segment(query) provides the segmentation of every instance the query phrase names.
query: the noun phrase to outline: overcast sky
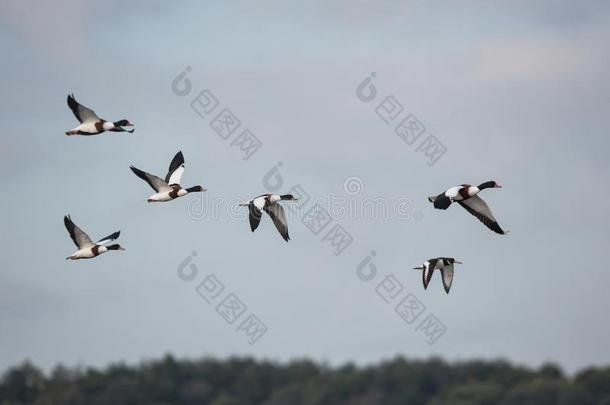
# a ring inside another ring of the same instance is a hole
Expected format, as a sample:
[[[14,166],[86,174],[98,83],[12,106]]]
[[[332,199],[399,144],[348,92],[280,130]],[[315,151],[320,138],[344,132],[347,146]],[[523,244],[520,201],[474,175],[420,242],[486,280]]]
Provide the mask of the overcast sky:
[[[569,370],[610,362],[608,312],[610,275],[604,260],[609,243],[608,139],[610,8],[605,2],[529,1],[506,2],[336,1],[193,2],[180,5],[168,2],[0,1],[0,88],[0,167],[5,174],[0,241],[0,369],[28,358],[47,369],[58,362],[101,366],[118,361],[136,362],[170,353],[180,357],[246,355],[281,360],[306,356],[335,363],[350,361],[365,363],[399,355],[421,358],[436,354],[451,360],[503,357],[532,366],[553,360]],[[288,216],[291,241],[285,244],[267,217],[253,234],[244,215],[237,215],[235,204],[269,190],[287,193],[297,184],[311,196],[302,212],[314,207],[313,199],[343,199],[347,216],[334,211],[330,223],[316,235],[295,215]],[[505,187],[482,192],[508,236],[495,235],[457,205],[444,212],[433,209],[425,198],[458,183],[476,184],[494,179]],[[152,190],[129,171],[129,164],[162,176],[175,152],[182,149],[187,163],[182,183],[208,187],[203,201],[192,195],[164,204],[145,203]],[[108,120],[128,119],[136,125],[135,134],[114,133],[88,138],[63,135],[77,124],[65,101],[68,92]],[[123,252],[111,252],[93,260],[69,262],[64,258],[76,250],[62,223],[66,213],[95,240],[120,229]],[[451,293],[447,296],[436,273],[426,292],[414,267],[435,256],[454,256],[465,263],[457,268]],[[410,113],[426,128],[424,134],[410,145],[393,130]],[[227,107],[242,124],[225,140],[209,125]],[[215,310],[226,297],[238,297],[247,308],[231,325]],[[414,297],[426,308],[407,323],[394,310],[405,297]],[[404,107],[396,121],[386,123],[375,111],[388,95]],[[219,104],[203,119],[189,105],[206,88]],[[199,295],[196,288],[211,274],[225,287],[210,304]],[[268,329],[252,346],[240,325],[254,314]],[[385,219],[359,215],[354,209],[373,199],[390,209]],[[245,160],[237,138],[247,128],[263,145]],[[432,134],[447,150],[433,166],[421,145]],[[328,236],[338,224],[353,240],[338,256]],[[424,320],[439,320],[446,330],[432,345],[426,333]],[[374,71],[369,96],[357,96],[357,87]],[[181,97],[172,90],[172,82],[188,66],[188,83],[178,80]],[[392,279],[396,287],[387,304],[381,296]],[[215,201],[220,208],[216,214],[201,210]],[[183,281],[189,270],[195,264],[195,279]]]

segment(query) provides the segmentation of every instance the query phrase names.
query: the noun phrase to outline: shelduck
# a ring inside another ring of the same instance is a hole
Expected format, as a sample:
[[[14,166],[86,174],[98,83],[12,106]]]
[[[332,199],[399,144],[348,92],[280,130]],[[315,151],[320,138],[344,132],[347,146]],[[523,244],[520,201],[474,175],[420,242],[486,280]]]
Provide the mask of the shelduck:
[[[67,230],[78,249],[74,254],[66,258],[66,260],[71,260],[88,259],[96,257],[110,250],[126,250],[118,244],[106,245],[110,242],[119,238],[120,231],[115,232],[107,237],[103,238],[94,244],[89,236],[77,226],[73,223],[69,215],[64,217],[64,223]]]
[[[442,277],[443,286],[447,294],[448,294],[451,287],[454,274],[454,264],[461,264],[463,263],[452,258],[440,257],[438,258],[429,259],[420,266],[413,269],[418,270],[422,270],[422,276],[424,288],[426,290],[432,277],[434,270],[440,270]]]
[[[476,186],[465,184],[458,186],[452,187],[437,196],[428,197],[428,200],[433,203],[435,208],[444,210],[448,208],[453,202],[457,202],[470,213],[476,217],[486,226],[493,231],[499,234],[504,234],[509,233],[501,228],[487,204],[477,194],[482,190],[489,188],[501,188],[501,186],[494,181],[489,181]]]
[[[262,212],[265,211],[271,218],[276,228],[282,237],[287,242],[290,240],[287,223],[283,207],[279,203],[279,201],[294,201],[299,200],[291,194],[279,195],[267,193],[268,194],[263,194],[245,203],[239,204],[241,206],[247,206],[249,209],[249,221],[252,233],[256,230],[260,222],[262,216]]]
[[[134,129],[127,130],[123,127],[131,127],[134,125],[125,119],[114,122],[107,121],[98,117],[94,111],[77,102],[73,94],[67,96],[67,103],[77,119],[81,123],[76,127],[66,132],[66,135],[96,135],[106,131],[119,132],[126,132],[133,133]]]
[[[183,188],[180,184],[181,178],[184,172],[184,160],[182,152],[180,150],[174,157],[170,164],[168,172],[164,180],[156,176],[143,171],[131,165],[130,169],[139,177],[148,183],[148,184],[157,192],[148,198],[147,202],[166,202],[183,196],[189,193],[206,191],[206,189],[199,185],[187,188]]]

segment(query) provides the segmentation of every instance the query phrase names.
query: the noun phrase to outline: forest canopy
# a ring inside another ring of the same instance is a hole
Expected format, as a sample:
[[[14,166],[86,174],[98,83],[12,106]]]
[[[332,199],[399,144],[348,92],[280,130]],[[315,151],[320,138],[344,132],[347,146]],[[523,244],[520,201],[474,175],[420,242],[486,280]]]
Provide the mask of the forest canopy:
[[[568,378],[557,365],[547,364],[537,369],[517,366],[502,360],[449,363],[435,358],[427,360],[409,360],[400,357],[373,365],[360,367],[351,364],[335,367],[304,360],[281,363],[243,358],[187,360],[178,360],[167,354],[162,360],[144,362],[134,366],[115,364],[103,369],[57,366],[50,373],[45,373],[28,361],[3,373],[0,385],[0,404],[155,404],[201,404],[224,405],[242,404],[291,405],[310,404],[448,404],[610,404],[610,368],[588,368]]]

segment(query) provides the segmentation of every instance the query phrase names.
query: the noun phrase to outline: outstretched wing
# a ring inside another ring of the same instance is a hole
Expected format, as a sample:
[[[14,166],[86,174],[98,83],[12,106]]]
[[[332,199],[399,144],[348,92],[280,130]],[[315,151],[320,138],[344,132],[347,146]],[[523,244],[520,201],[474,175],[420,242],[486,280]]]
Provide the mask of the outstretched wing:
[[[168,184],[162,179],[158,177],[143,171],[133,166],[130,166],[130,169],[139,177],[147,182],[154,190],[158,192],[169,188]]]
[[[290,239],[288,232],[287,222],[284,210],[280,204],[276,203],[264,207],[265,212],[269,214],[272,219],[275,226],[285,241],[291,240]]]
[[[73,95],[68,95],[67,99],[67,103],[70,108],[79,122],[84,123],[82,122],[98,121],[99,118],[94,111],[77,102]]]
[[[98,244],[103,245],[111,241],[118,239],[119,235],[120,235],[120,231],[117,231],[112,234],[99,240],[97,243]]]
[[[256,230],[259,225],[262,216],[262,212],[255,206],[254,201],[252,201],[248,204],[249,210],[249,221],[252,233]]]
[[[69,233],[73,241],[79,249],[85,248],[90,246],[94,246],[94,244],[88,235],[77,226],[73,223],[69,215],[64,217],[64,222],[65,226]]]
[[[449,197],[444,194],[446,193],[442,193],[435,197],[428,197],[429,201],[432,202],[435,208],[445,210],[451,205],[452,201]]]
[[[424,288],[426,289],[429,284],[433,274],[435,268],[436,262],[435,260],[431,260],[426,264],[428,265],[424,264],[422,273],[423,281]]]
[[[170,185],[174,185],[175,184],[179,185],[181,180],[182,175],[184,171],[184,160],[183,155],[180,150],[174,157],[169,167],[168,172],[165,178],[165,182]]]
[[[486,203],[478,196],[474,196],[464,201],[459,201],[459,204],[463,207],[470,213],[476,217],[486,226],[493,231],[499,234],[506,234],[498,224],[490,209]]]
[[[446,292],[448,294],[451,287],[454,274],[454,265],[452,264],[448,264],[441,268],[441,272],[443,285]]]

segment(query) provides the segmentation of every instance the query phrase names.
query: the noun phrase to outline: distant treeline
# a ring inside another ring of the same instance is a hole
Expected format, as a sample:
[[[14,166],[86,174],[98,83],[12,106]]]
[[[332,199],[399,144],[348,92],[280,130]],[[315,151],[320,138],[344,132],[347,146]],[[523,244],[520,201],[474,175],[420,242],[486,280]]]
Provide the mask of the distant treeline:
[[[350,365],[331,367],[306,360],[290,362],[286,364],[242,358],[233,358],[225,360],[205,359],[195,361],[177,360],[169,355],[159,361],[146,362],[137,366],[113,365],[103,370],[57,366],[48,376],[29,362],[10,369],[3,374],[0,386],[0,404],[85,404],[89,405],[154,404],[207,404],[218,405],[241,404],[280,404],[284,405],[341,404],[359,405],[388,404],[534,404],[610,404],[610,367],[585,369],[571,378],[566,377],[560,368],[549,363],[536,370],[517,366],[503,361],[471,361],[451,364],[438,359],[417,361],[400,358],[365,367]]]

